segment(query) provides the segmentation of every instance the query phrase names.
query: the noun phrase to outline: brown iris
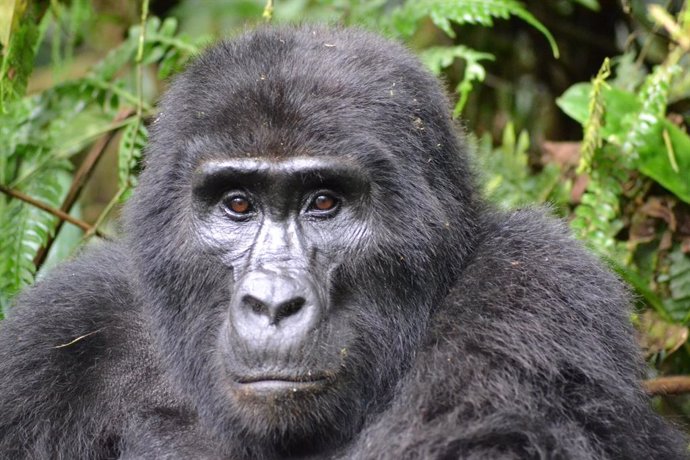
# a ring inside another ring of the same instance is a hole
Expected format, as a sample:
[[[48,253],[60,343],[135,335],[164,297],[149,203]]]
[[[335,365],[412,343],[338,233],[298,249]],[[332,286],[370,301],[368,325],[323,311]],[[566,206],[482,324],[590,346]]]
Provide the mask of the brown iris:
[[[245,214],[250,210],[251,206],[249,201],[246,197],[240,196],[231,197],[227,204],[228,208],[233,212],[239,214]]]
[[[336,207],[337,201],[333,196],[326,194],[320,194],[314,199],[313,204],[313,209],[320,211],[329,211]]]

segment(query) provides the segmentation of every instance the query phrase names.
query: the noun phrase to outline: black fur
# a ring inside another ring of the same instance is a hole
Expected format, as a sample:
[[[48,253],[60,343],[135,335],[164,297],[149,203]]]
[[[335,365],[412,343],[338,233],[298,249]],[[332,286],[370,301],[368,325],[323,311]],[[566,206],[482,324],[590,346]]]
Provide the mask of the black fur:
[[[127,208],[125,240],[89,249],[23,294],[0,328],[0,455],[4,458],[265,458],[440,459],[551,458],[590,459],[687,458],[685,438],[651,411],[639,384],[642,365],[629,322],[629,297],[622,284],[578,245],[562,225],[532,209],[508,214],[491,211],[480,199],[439,85],[406,50],[367,33],[307,26],[297,29],[261,29],[210,49],[176,80],[161,103],[139,188]],[[226,314],[239,269],[223,258],[225,247],[252,235],[206,228],[194,191],[194,176],[203,162],[248,156],[277,164],[291,157],[327,158],[363,169],[370,182],[354,220],[364,228],[336,241],[340,252],[323,262],[315,252],[311,260],[330,269],[321,273],[333,306],[316,330],[318,345],[286,360],[293,366],[339,361],[335,381],[321,393],[299,392],[293,399],[279,395],[258,405],[230,395],[223,362],[244,363],[242,347],[223,348],[236,342]],[[330,352],[343,341],[337,359]]]

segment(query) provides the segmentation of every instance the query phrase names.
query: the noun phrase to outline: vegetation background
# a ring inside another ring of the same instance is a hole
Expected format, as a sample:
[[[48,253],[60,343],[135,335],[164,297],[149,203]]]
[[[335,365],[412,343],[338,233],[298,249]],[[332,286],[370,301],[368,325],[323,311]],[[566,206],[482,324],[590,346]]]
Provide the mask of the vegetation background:
[[[88,240],[117,236],[117,214],[135,186],[150,123],[156,114],[155,100],[187,60],[216,39],[232,36],[257,23],[331,22],[364,27],[407,43],[432,71],[443,78],[456,99],[455,112],[483,173],[484,193],[501,207],[549,203],[554,212],[568,220],[574,232],[630,284],[638,297],[633,320],[650,366],[647,388],[660,409],[690,426],[690,248],[690,71],[690,11],[684,1],[612,0],[295,0],[0,0],[0,319],[17,292]]]

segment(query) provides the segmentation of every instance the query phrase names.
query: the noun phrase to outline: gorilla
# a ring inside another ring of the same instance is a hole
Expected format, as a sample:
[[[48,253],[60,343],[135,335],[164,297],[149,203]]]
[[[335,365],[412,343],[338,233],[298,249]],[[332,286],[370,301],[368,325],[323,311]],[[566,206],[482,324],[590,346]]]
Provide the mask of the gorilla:
[[[125,209],[123,240],[91,247],[20,296],[0,331],[0,456],[15,459],[274,459],[283,458],[380,459],[592,459],[687,458],[685,437],[652,411],[639,383],[643,368],[629,321],[629,297],[621,283],[570,237],[566,227],[534,208],[505,214],[484,203],[439,83],[402,47],[363,31],[302,25],[295,28],[261,28],[207,50],[172,83],[151,126],[151,139],[139,186]]]

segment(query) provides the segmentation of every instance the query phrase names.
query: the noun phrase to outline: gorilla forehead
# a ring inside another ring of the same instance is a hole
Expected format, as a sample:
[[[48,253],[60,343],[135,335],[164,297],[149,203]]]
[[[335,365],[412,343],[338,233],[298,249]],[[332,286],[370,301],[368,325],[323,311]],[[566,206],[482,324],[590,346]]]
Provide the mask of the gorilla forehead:
[[[452,143],[452,125],[448,117],[447,99],[435,80],[420,68],[418,61],[400,46],[365,32],[315,27],[262,29],[234,41],[223,42],[204,53],[172,85],[161,105],[161,115],[153,132],[154,142],[158,130],[166,132],[167,141],[175,140],[188,151],[190,143],[199,150],[219,150],[230,156],[346,154],[356,150],[375,150],[378,143],[393,149],[398,145],[409,157],[416,151],[429,150],[428,146]]]

